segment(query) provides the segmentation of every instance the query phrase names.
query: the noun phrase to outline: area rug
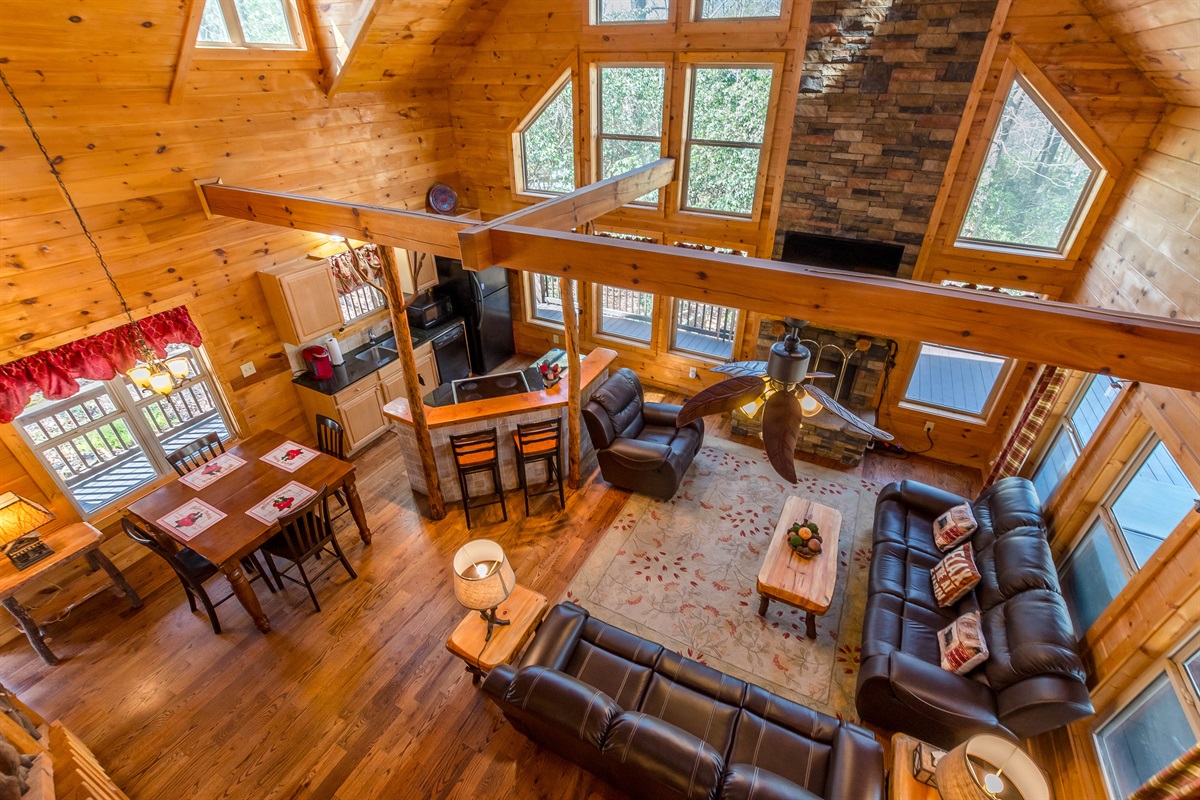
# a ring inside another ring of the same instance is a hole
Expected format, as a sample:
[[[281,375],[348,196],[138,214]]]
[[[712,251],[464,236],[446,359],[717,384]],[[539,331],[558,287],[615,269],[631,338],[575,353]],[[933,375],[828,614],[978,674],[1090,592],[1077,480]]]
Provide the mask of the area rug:
[[[775,474],[762,451],[723,440],[710,440],[697,456],[675,498],[666,502],[635,495],[629,500],[564,595],[600,619],[657,642],[684,655],[826,713],[857,721],[854,700],[866,590],[874,502],[882,486],[857,477],[798,461],[798,485],[790,486]],[[835,508],[842,512],[837,583],[830,611],[817,618],[817,640],[806,638],[804,612],[772,600],[765,620],[758,615],[757,575],[785,499],[796,494]]]

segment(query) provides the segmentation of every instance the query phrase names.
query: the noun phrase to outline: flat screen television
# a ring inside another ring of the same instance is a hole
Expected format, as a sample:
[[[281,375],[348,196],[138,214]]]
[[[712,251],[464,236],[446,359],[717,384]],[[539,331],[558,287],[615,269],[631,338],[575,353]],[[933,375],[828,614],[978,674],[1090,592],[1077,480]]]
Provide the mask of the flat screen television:
[[[903,245],[842,237],[794,232],[787,232],[780,261],[816,267],[828,268],[860,273],[894,277],[898,274],[904,252]]]

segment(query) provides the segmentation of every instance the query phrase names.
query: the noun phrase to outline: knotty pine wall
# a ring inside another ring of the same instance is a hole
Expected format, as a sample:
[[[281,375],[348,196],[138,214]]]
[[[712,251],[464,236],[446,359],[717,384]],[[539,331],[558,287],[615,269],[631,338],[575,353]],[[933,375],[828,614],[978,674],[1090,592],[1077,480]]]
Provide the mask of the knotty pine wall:
[[[1085,269],[1070,299],[1090,306],[1200,320],[1200,189],[1194,177],[1200,172],[1200,108],[1173,107],[1151,134],[1151,148],[1135,163],[1103,231],[1083,259]],[[1127,700],[1156,661],[1192,635],[1200,623],[1200,515],[1192,511],[1087,633],[1083,650],[1092,674],[1092,696],[1100,719]],[[1095,436],[1097,446],[1086,451],[1053,501],[1055,553],[1060,562],[1083,530],[1095,508],[1147,435],[1159,436],[1195,487],[1200,487],[1200,399],[1195,392],[1143,385],[1130,388],[1109,425]],[[1036,754],[1058,783],[1057,796],[1071,797],[1082,790],[1096,797],[1104,796],[1091,733],[1095,720],[1085,720],[1034,741]],[[1200,357],[1180,369],[1200,370]]]

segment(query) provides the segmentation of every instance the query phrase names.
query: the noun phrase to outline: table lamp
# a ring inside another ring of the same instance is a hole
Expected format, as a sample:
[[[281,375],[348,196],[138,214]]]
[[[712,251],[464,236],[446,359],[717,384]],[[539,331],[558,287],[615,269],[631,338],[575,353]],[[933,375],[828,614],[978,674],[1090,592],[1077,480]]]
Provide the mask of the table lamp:
[[[1051,800],[1052,796],[1045,776],[1028,755],[1016,744],[1004,738],[990,734],[977,734],[949,751],[938,762],[936,773],[937,788],[943,800]]]
[[[460,604],[467,608],[480,611],[480,615],[487,623],[485,642],[490,640],[494,626],[511,624],[509,620],[497,619],[496,609],[509,595],[515,585],[515,575],[500,546],[492,540],[480,539],[468,542],[455,553],[453,564],[455,594]]]
[[[31,534],[30,539],[36,539],[36,529],[55,519],[55,515],[47,509],[39,504],[10,492],[0,493],[0,551],[4,552],[17,563],[10,544]],[[18,564],[18,568],[22,568],[53,553],[45,544],[39,544],[35,553],[26,554],[23,564]]]

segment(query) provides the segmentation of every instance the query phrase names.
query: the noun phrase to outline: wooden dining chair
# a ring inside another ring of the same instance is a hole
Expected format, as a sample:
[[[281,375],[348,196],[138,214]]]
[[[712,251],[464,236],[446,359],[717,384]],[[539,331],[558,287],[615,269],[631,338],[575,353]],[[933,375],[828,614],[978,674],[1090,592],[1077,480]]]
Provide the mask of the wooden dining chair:
[[[358,576],[344,555],[329,521],[327,487],[323,485],[312,499],[290,514],[279,519],[281,530],[265,543],[261,549],[278,584],[279,589],[283,589],[283,578],[306,588],[318,613],[320,606],[312,586],[312,580],[319,577],[340,562],[353,580]],[[309,559],[318,557],[322,552],[334,558],[318,572],[310,577],[303,564]],[[274,556],[292,563],[281,572],[276,566]],[[299,572],[299,579],[287,574],[293,567]]]
[[[218,433],[210,433],[191,442],[167,455],[167,459],[179,475],[183,476],[194,469],[224,453],[225,449]]]
[[[186,547],[180,546],[170,539],[164,541],[129,518],[122,518],[121,523],[125,534],[135,542],[147,548],[165,560],[172,568],[184,589],[192,612],[197,611],[196,598],[201,600],[215,633],[220,635],[221,629],[215,607],[233,596],[232,592],[213,603],[205,588],[204,583],[220,572],[219,568],[205,557]],[[241,561],[251,573],[250,582],[262,578],[273,594],[276,590],[253,553]]]
[[[529,500],[531,496],[557,493],[565,510],[565,501],[560,450],[562,420],[561,415],[553,420],[518,425],[512,433],[519,479],[524,496],[526,517],[529,515]],[[529,483],[529,466],[539,462],[543,463],[546,474],[546,481],[542,489],[532,492]]]
[[[338,421],[321,414],[315,414],[316,424],[317,446],[320,452],[340,460],[346,460],[345,451],[345,436],[343,427]],[[347,509],[347,502],[343,488],[339,487],[333,490],[334,495],[343,509]],[[340,517],[347,512],[343,511],[333,517],[334,520]]]

